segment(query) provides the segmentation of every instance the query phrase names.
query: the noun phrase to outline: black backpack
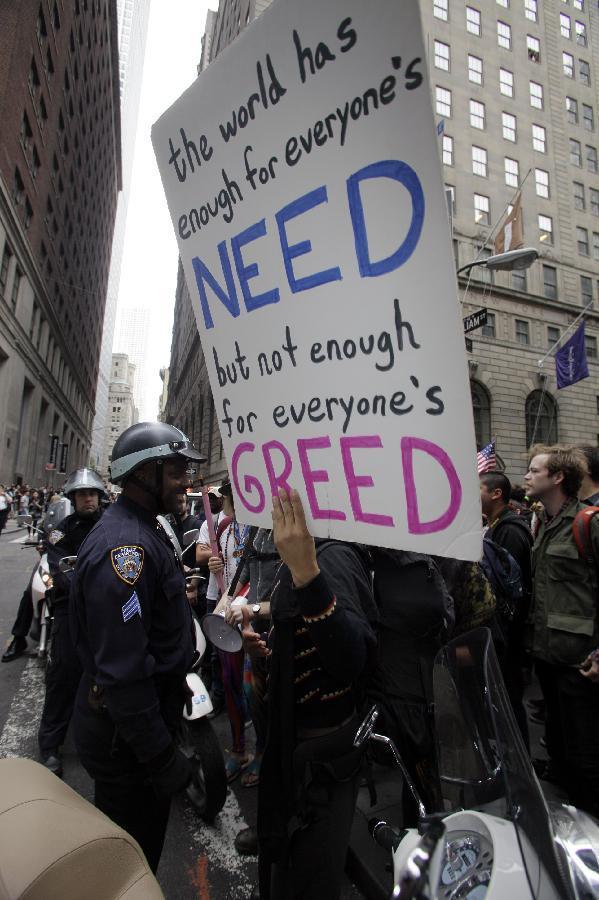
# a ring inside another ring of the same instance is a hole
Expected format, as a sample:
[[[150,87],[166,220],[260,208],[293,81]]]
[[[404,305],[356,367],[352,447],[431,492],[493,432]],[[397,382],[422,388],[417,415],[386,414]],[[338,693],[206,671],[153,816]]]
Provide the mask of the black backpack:
[[[453,599],[435,562],[430,556],[418,552],[376,549],[374,560],[374,577],[375,599],[379,609],[380,625],[406,637],[437,640],[441,643],[448,639],[454,624],[455,617]]]
[[[513,622],[518,606],[522,603],[525,594],[520,566],[511,554],[489,537],[485,536],[483,540],[483,554],[480,564],[494,591],[497,605],[496,610],[501,625]]]

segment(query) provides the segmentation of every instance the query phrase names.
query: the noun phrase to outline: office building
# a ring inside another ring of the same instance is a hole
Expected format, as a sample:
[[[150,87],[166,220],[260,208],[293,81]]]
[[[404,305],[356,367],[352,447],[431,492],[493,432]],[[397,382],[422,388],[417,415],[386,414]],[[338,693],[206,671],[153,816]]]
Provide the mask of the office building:
[[[584,0],[541,2],[537,0],[505,0],[459,3],[455,0],[422,0],[421,8],[440,157],[450,200],[456,270],[493,254],[494,240],[520,189],[525,244],[538,249],[540,257],[529,269],[493,273],[479,264],[457,278],[462,315],[486,308],[486,325],[469,333],[468,361],[478,447],[495,438],[500,466],[517,482],[525,472],[528,446],[534,441],[599,442],[598,334],[599,330],[599,193],[597,80],[599,76],[599,22],[596,5]],[[211,466],[218,470],[218,436],[207,433],[214,416],[202,353],[178,324],[189,320],[189,296],[183,284],[177,289],[167,413],[170,421],[191,421],[191,411],[201,415],[203,441],[212,448]],[[556,342],[567,337],[584,308],[590,378],[557,391],[553,355]],[[212,60],[267,3],[221,0],[208,42]]]
[[[101,458],[99,470],[103,477],[108,476],[112,450],[118,437],[124,431],[138,420],[137,411],[134,401],[133,388],[135,373],[135,366],[130,361],[126,354],[112,354],[111,369],[108,399],[108,413]]]
[[[50,0],[17,0],[0,4],[0,302],[0,481],[45,482],[51,434],[68,446],[70,467],[88,462],[114,222],[121,181],[120,115],[116,0],[77,0],[67,3]]]

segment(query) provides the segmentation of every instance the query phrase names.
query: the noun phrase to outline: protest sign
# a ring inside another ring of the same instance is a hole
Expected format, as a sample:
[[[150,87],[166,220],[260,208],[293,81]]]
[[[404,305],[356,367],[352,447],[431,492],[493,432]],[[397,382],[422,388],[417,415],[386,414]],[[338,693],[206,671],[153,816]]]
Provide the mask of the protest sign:
[[[154,125],[152,138],[202,342],[240,521],[269,527],[271,496],[280,484],[300,490],[312,534],[473,559],[480,558],[481,524],[475,441],[461,316],[417,0],[275,0]]]

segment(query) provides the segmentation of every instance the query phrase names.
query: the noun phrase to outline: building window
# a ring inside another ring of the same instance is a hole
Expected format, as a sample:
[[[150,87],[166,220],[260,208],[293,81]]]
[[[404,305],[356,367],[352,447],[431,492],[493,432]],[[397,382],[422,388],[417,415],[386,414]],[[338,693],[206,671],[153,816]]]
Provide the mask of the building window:
[[[576,99],[571,97],[566,96],[566,103],[567,119],[570,124],[578,124],[578,103]]]
[[[13,202],[15,206],[20,206],[25,201],[25,190],[23,181],[17,166],[15,169],[12,196]]]
[[[470,99],[470,122],[471,126],[481,130],[485,128],[485,107],[483,103]]]
[[[534,443],[540,443],[550,446],[558,442],[557,414],[557,405],[554,399],[544,390],[535,390],[528,395],[525,405],[526,434],[527,446],[531,447]]]
[[[546,151],[546,131],[545,127],[534,124],[532,126],[532,143],[533,149],[544,154]]]
[[[561,36],[567,39],[571,39],[571,21],[569,16],[563,13],[560,13],[560,28]]]
[[[527,45],[528,57],[529,61],[536,63],[540,63],[541,54],[540,53],[540,41],[536,38],[530,35],[527,35]]]
[[[442,159],[444,165],[453,166],[453,138],[445,134],[442,139]]]
[[[569,141],[570,159],[570,163],[577,167],[582,167],[581,145],[579,141],[570,138]]]
[[[488,312],[486,324],[482,326],[481,332],[483,336],[491,338],[496,338],[496,320],[495,313]]]
[[[503,21],[498,20],[497,25],[497,40],[500,47],[510,50],[511,48],[511,26]]]
[[[587,306],[592,303],[593,299],[592,279],[589,277],[581,275],[580,277],[581,297],[582,306]]]
[[[471,380],[470,384],[474,423],[477,448],[481,448],[487,445],[491,439],[491,429],[490,398],[488,392],[484,386],[479,382]]]
[[[511,273],[511,284],[513,289],[522,292],[526,292],[527,288],[526,274],[526,270],[513,270]]]
[[[572,54],[565,52],[562,53],[562,58],[563,74],[567,77],[574,78],[574,58]]]
[[[508,186],[517,187],[519,183],[519,165],[518,161],[507,157],[505,157],[504,162],[505,182]]]
[[[490,204],[489,197],[474,193],[474,218],[476,223],[482,225],[490,225]]]
[[[433,0],[433,13],[435,17],[445,21],[449,20],[448,19],[448,0]]]
[[[503,138],[512,142],[516,142],[516,117],[508,113],[504,112],[502,114],[502,130]]]
[[[590,211],[593,216],[599,217],[599,190],[592,188],[589,189],[590,205]]]
[[[594,119],[593,108],[586,104],[582,104],[583,124],[585,129],[589,131],[594,131]]]
[[[585,210],[586,206],[585,199],[585,188],[583,184],[577,182],[573,182],[573,193],[574,205],[577,210]]]
[[[585,342],[586,354],[588,359],[597,359],[597,337],[588,335],[585,332]],[[599,401],[598,403],[598,413],[599,411]]]
[[[456,209],[455,191],[455,187],[448,184],[444,184],[447,205],[450,215],[455,215]]]
[[[557,272],[554,266],[543,264],[543,278],[544,296],[548,299],[557,299]]]
[[[586,146],[586,155],[587,167],[588,171],[593,173],[597,173],[598,169],[597,156],[597,148],[587,145]]]
[[[543,86],[533,81],[529,81],[529,87],[530,103],[531,107],[542,109],[544,104],[543,91]]]
[[[575,21],[575,27],[576,43],[582,46],[586,46],[587,44],[586,26],[585,23],[579,21]]]
[[[19,292],[20,285],[23,275],[23,274],[18,265],[15,270],[14,278],[12,287],[10,303],[14,312],[16,309]]]
[[[552,348],[554,344],[558,342],[560,338],[560,329],[554,326],[547,326],[547,344],[548,348]]]
[[[449,117],[451,117],[452,96],[451,91],[436,85],[436,110],[437,114]]]
[[[4,296],[5,294],[8,278],[8,272],[11,259],[13,255],[12,251],[7,242],[4,245],[0,269],[0,295]]]
[[[588,86],[590,85],[590,68],[588,62],[580,59],[579,62],[579,73],[580,81],[584,84]]]
[[[487,177],[487,153],[486,149],[473,145],[472,148],[472,168],[473,174],[483,177]]]
[[[538,214],[539,241],[548,244],[553,244],[553,219],[549,216]]]
[[[549,185],[549,174],[547,171],[539,169],[535,169],[535,183],[537,196],[548,199],[550,194]]]
[[[515,319],[515,335],[517,343],[524,345],[529,345],[530,341],[529,330],[529,324],[527,320]]]
[[[470,82],[482,85],[483,81],[483,60],[468,53],[468,77]]]
[[[583,11],[584,9],[584,0],[573,0],[573,5],[575,9]]]
[[[579,255],[589,256],[589,248],[588,229],[578,226],[576,228],[576,235],[577,247]]]
[[[511,98],[514,96],[514,77],[512,71],[500,67],[499,73],[500,93]]]
[[[526,18],[532,21],[536,22],[538,19],[538,5],[537,0],[524,0],[525,12]]]
[[[480,11],[472,7],[468,6],[466,8],[466,26],[469,33],[480,36],[481,32],[481,16]]]
[[[509,8],[510,2],[509,4],[509,0],[496,0],[497,5],[499,5],[505,8]]]
[[[450,46],[447,44],[437,40],[434,40],[434,63],[435,67],[448,71],[450,70]]]

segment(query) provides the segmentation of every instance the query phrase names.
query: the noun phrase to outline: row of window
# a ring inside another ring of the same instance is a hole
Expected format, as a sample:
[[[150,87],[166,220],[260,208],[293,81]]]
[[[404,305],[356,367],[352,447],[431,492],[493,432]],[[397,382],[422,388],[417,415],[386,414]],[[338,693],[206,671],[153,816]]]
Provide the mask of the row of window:
[[[516,318],[514,321],[514,340],[518,343],[524,346],[531,346],[530,325],[529,320]],[[488,311],[486,324],[482,327],[481,332],[483,336],[491,338],[496,338],[496,314]],[[588,359],[597,359],[598,351],[597,336],[585,334],[586,355]],[[546,345],[547,349],[551,349],[559,340],[561,336],[561,332],[560,327],[549,325],[546,328]]]
[[[538,22],[538,13],[539,9],[538,0],[522,0],[522,7],[526,18],[534,22]],[[448,22],[449,14],[449,0],[433,0],[433,13],[435,17]],[[584,0],[573,0],[573,4],[574,8],[580,11],[584,11]],[[497,5],[506,8],[510,8],[511,4],[510,0],[496,0]],[[471,13],[469,18],[467,12],[467,23],[471,22],[473,28],[476,25],[477,17]],[[474,13],[479,12],[472,8]],[[567,4],[570,0],[564,0]],[[480,12],[478,21],[480,22]]]
[[[557,403],[551,395],[543,390],[534,390],[526,398],[524,408],[524,414],[526,433],[526,446],[529,447],[536,443],[551,445],[558,442],[558,412]],[[491,415],[492,409],[491,396],[486,387],[476,380],[471,380],[470,384],[474,423],[477,445],[480,449],[490,442],[493,434]]]

